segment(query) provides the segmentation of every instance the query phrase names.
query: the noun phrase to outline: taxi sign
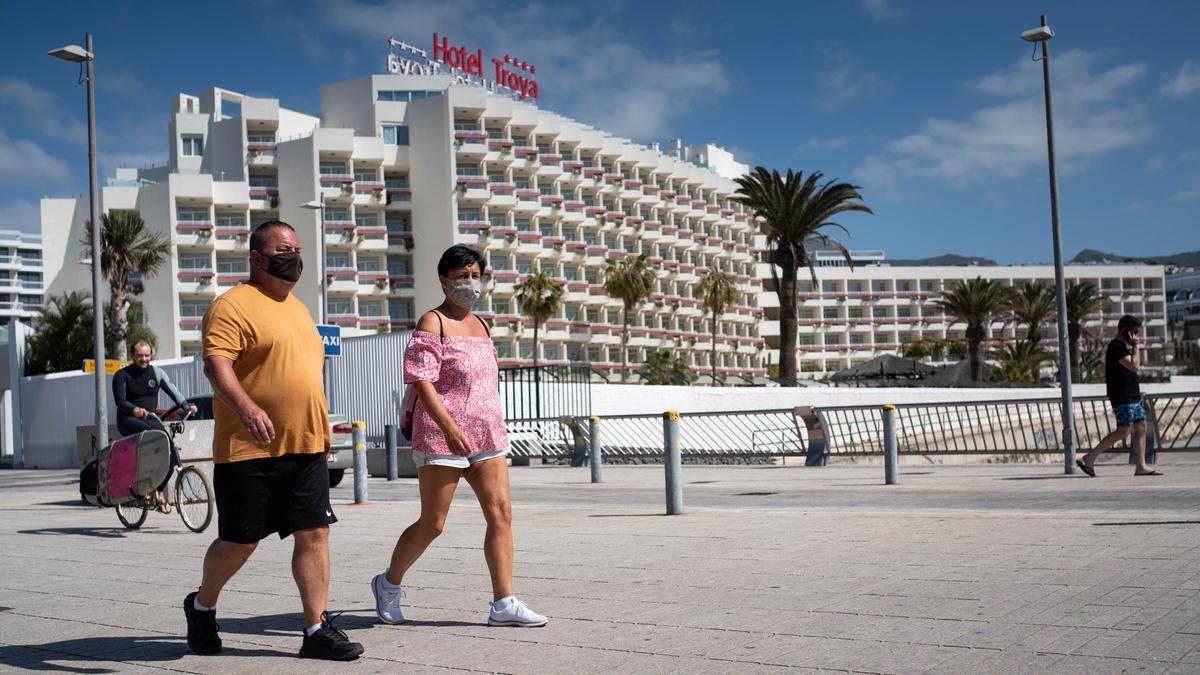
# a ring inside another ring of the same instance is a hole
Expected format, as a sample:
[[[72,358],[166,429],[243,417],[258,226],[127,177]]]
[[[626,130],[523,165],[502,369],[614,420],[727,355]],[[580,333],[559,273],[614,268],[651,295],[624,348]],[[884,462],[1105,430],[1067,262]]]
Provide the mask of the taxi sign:
[[[317,328],[324,345],[324,355],[327,357],[339,357],[341,354],[341,327],[336,325],[328,325],[318,324]]]
[[[132,361],[128,361],[105,359],[105,374],[112,375],[128,364]],[[95,359],[85,359],[83,363],[83,370],[87,373],[95,373]]]

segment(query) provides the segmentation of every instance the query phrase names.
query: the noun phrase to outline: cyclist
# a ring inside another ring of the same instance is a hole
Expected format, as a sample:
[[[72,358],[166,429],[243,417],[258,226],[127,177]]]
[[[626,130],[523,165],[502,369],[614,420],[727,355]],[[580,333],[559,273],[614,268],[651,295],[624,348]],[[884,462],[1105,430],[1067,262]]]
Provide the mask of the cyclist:
[[[162,423],[150,415],[156,411],[160,390],[164,391],[177,404],[186,404],[186,399],[170,381],[165,371],[151,364],[154,349],[145,339],[134,343],[132,350],[133,362],[116,373],[112,381],[114,399],[117,407],[117,428],[122,437],[153,429],[167,431]],[[168,471],[167,477],[157,489],[158,510],[163,513],[171,513],[163,492],[172,472]],[[176,450],[172,445],[171,458],[171,469],[179,462]],[[188,404],[187,408],[194,414],[198,411],[194,404]]]

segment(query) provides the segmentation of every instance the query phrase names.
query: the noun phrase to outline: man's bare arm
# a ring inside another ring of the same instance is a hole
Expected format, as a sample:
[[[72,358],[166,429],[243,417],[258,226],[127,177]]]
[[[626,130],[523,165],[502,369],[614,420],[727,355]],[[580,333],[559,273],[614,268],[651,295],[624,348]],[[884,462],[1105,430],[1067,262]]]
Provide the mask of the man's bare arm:
[[[259,445],[267,445],[273,441],[275,434],[272,423],[267,415],[249,396],[239,382],[233,370],[233,360],[222,356],[209,356],[204,359],[204,371],[212,386],[215,396],[223,403],[239,415],[242,424],[254,442]]]

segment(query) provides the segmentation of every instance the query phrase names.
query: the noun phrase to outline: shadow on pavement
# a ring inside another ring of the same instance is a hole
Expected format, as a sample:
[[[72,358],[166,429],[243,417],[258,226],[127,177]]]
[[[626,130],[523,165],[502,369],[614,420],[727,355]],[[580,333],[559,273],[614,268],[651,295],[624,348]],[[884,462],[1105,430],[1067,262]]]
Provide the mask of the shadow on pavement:
[[[17,534],[46,535],[75,535],[88,536],[100,538],[124,538],[129,530],[123,527],[64,527],[60,528],[46,528],[27,530],[20,530]]]
[[[589,518],[606,518],[613,517],[617,518],[632,517],[665,517],[665,513],[638,513],[636,514],[589,514]]]
[[[1126,526],[1157,525],[1200,525],[1200,520],[1182,520],[1178,521],[1142,521],[1120,522],[1103,522],[1093,523],[1093,526]]]
[[[999,479],[1001,480],[1011,481],[1030,480],[1052,480],[1075,479],[1080,476],[1063,474],[1063,475],[1031,476],[1025,476],[1005,477]]]
[[[296,637],[298,650],[305,624],[302,612],[245,617],[217,616],[221,634],[232,633],[250,635],[292,636]],[[361,615],[358,613],[330,611],[332,622],[336,628],[347,631],[368,629],[376,625],[377,621],[373,611],[361,610]]]
[[[97,508],[81,499],[73,499],[71,500],[67,500],[43,502],[34,505],[39,506],[60,506],[69,507],[92,508]]]
[[[173,661],[190,654],[184,637],[133,636],[129,637],[100,637],[71,639],[37,645],[10,645],[0,646],[0,665],[24,669],[93,674],[121,672],[110,668],[85,665],[97,661],[119,661],[154,662]],[[263,656],[279,656],[280,652],[258,649],[241,649],[226,646],[221,655]]]
[[[412,627],[429,627],[436,628],[459,627],[487,627],[486,621],[482,622],[446,621],[405,621],[404,625]]]

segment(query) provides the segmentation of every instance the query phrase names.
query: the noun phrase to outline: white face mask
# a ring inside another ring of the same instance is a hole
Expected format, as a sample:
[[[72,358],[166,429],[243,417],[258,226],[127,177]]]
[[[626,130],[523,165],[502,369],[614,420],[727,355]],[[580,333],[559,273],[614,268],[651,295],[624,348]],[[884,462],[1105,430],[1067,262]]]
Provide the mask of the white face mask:
[[[480,280],[468,278],[460,278],[452,281],[449,289],[446,294],[448,299],[454,304],[464,309],[470,310],[482,295],[482,285]]]

